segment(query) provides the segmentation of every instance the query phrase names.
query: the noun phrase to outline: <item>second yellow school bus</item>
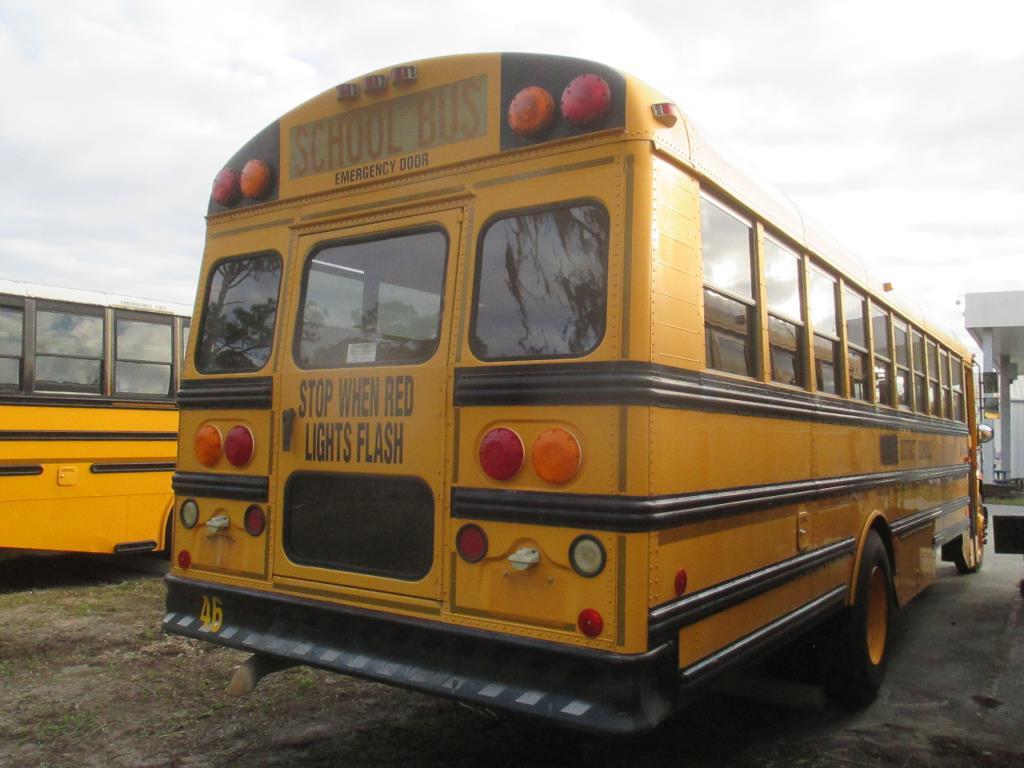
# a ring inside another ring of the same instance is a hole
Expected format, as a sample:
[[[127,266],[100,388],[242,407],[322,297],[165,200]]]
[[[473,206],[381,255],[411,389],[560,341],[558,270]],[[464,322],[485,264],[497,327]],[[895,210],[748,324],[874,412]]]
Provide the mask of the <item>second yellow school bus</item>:
[[[341,84],[273,122],[231,158],[214,182],[193,336],[181,391],[175,542],[164,629],[254,653],[235,688],[248,689],[267,670],[296,662],[592,729],[629,733],[659,724],[708,680],[814,627],[820,632],[826,685],[839,702],[861,706],[875,697],[886,665],[890,614],[933,581],[939,552],[966,573],[979,568],[985,521],[977,494],[970,362],[962,345],[885,292],[793,208],[762,191],[715,154],[675,104],[643,84],[599,63],[542,55],[486,54],[408,63]]]

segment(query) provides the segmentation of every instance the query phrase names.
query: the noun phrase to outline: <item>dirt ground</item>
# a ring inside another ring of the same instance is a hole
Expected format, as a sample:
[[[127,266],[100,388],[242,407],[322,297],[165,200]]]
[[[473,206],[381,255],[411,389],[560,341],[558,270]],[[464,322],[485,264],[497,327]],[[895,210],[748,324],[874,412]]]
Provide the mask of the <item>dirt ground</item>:
[[[874,714],[849,715],[821,705],[814,695],[793,696],[795,707],[716,692],[648,736],[615,740],[567,731],[530,720],[497,716],[426,696],[304,668],[271,675],[249,696],[238,700],[223,693],[232,668],[244,660],[244,654],[161,633],[164,589],[159,574],[139,572],[111,559],[67,556],[0,562],[0,761],[3,766],[403,766],[524,766],[545,765],[836,766],[1024,766],[1024,739],[1006,738],[989,717],[1017,717],[1003,698],[968,688],[957,693],[958,701],[932,705],[953,712],[951,728],[927,713],[929,702],[885,692]],[[907,614],[897,624],[894,641],[896,656],[906,643],[906,626],[918,620]],[[775,700],[786,690],[805,691],[796,684],[779,681],[767,684]],[[906,612],[934,610],[941,602],[926,595]],[[1002,687],[1019,689],[1024,669],[1010,669]]]

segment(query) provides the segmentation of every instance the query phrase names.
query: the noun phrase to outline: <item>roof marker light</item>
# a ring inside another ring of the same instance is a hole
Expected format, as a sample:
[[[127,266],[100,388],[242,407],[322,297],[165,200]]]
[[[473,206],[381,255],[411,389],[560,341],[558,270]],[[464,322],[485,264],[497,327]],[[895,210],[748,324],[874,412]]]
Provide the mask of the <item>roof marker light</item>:
[[[651,106],[653,117],[660,122],[669,127],[674,126],[678,120],[679,116],[679,112],[676,106],[671,103],[656,103]]]
[[[510,103],[507,116],[509,126],[516,134],[525,138],[534,138],[544,133],[550,128],[554,121],[555,110],[553,96],[545,89],[538,86],[529,86],[519,91]]]
[[[241,191],[247,198],[259,200],[265,197],[270,192],[272,171],[269,165],[260,159],[251,159],[245,165],[241,173],[240,182]]]
[[[361,92],[360,84],[356,83],[344,83],[337,86],[336,90],[337,100],[342,101],[350,101],[358,98]]]
[[[381,74],[373,74],[375,75],[370,75],[365,78],[365,89],[367,93],[372,93],[384,91],[389,87],[389,79],[387,75]]]
[[[604,79],[594,74],[584,74],[573,79],[564,90],[561,97],[561,110],[564,117],[575,127],[584,127],[597,123],[607,115],[611,106],[611,88]]]
[[[418,73],[416,65],[406,65],[392,69],[391,76],[392,82],[396,85],[403,85],[415,82],[418,78]]]

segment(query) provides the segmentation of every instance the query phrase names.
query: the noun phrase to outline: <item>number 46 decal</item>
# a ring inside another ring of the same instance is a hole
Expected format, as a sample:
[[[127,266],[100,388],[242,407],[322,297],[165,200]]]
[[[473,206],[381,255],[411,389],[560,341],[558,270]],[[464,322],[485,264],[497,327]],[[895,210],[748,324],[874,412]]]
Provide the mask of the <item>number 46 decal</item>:
[[[202,623],[201,629],[215,633],[221,629],[223,622],[223,612],[220,598],[214,597],[209,597],[205,595],[202,598],[202,605],[200,615],[200,619]]]

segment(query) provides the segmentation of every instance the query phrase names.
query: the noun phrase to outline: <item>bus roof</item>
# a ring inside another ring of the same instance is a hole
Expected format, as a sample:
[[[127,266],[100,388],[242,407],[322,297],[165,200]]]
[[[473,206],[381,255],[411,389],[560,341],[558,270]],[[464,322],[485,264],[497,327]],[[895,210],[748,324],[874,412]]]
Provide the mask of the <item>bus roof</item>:
[[[806,217],[790,197],[774,191],[718,154],[697,126],[669,98],[639,80],[597,62],[543,54],[487,53],[458,55],[404,63],[346,81],[294,108],[255,136],[232,157],[217,176],[208,211],[210,217],[283,199],[346,189],[436,170],[455,163],[514,154],[519,149],[563,146],[568,141],[604,131],[614,137],[651,140],[700,177],[764,221],[770,228],[825,262],[909,320],[924,327],[962,355],[968,353],[961,339],[928,324],[920,307],[910,299],[885,290],[883,283],[870,275],[861,260]],[[519,137],[510,132],[506,119],[510,102],[522,89],[533,85],[545,87],[557,101],[566,83],[583,74],[596,74],[608,81],[612,105],[605,119],[583,129],[561,121],[536,140]],[[673,104],[673,120],[658,120],[652,109],[655,104]]]
[[[6,280],[0,279],[0,295],[4,295],[97,306],[191,317],[193,307],[183,304],[128,296],[106,292],[90,291],[32,283]]]

